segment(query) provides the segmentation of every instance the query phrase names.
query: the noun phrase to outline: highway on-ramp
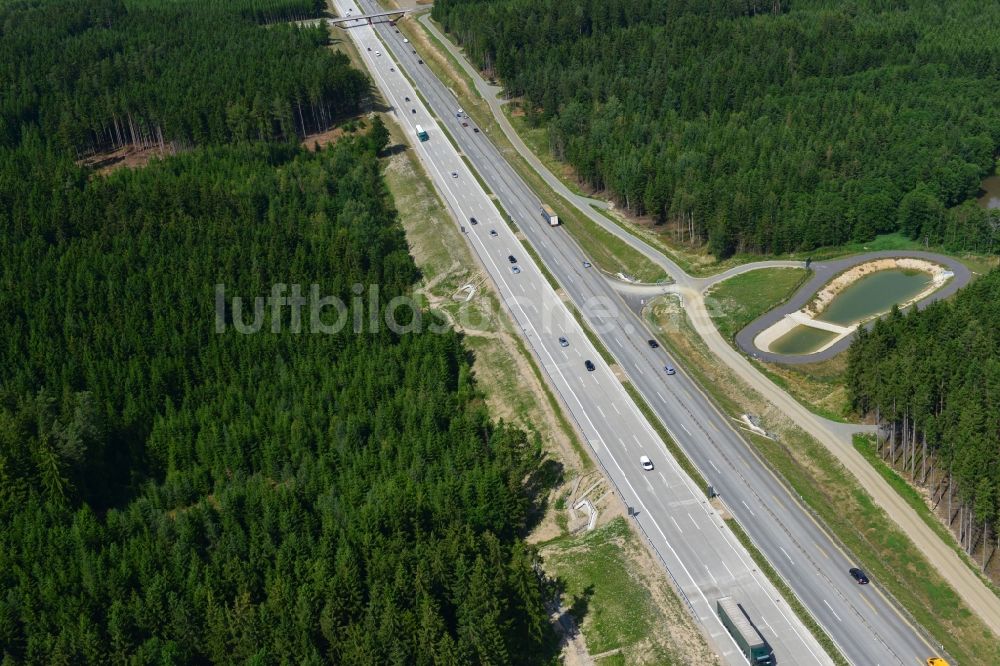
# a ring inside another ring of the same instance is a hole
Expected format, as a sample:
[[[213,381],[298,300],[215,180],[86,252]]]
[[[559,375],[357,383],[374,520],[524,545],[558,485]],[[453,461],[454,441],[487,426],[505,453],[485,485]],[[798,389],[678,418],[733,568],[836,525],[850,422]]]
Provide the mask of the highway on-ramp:
[[[411,133],[418,122],[432,134],[430,141],[414,143],[437,185],[468,233],[470,242],[494,280],[549,377],[627,504],[640,509],[637,519],[716,646],[731,662],[733,649],[715,621],[712,595],[734,594],[745,604],[764,635],[774,643],[779,664],[826,663],[826,658],[747,558],[700,491],[683,475],[577,325],[565,315],[563,304],[525,253],[440,129],[444,126],[611,353],[703,475],[720,491],[727,507],[850,661],[859,664],[919,664],[934,651],[875,586],[857,586],[846,572],[852,564],[839,547],[756,456],[748,445],[679,367],[671,377],[663,369],[670,362],[662,350],[650,348],[643,322],[627,309],[595,269],[584,267],[584,256],[565,230],[548,227],[538,212],[539,201],[482,133],[476,133],[470,120],[457,116],[457,102],[392,27],[379,24],[348,27],[403,128]],[[644,453],[661,463],[653,473],[642,473],[637,457]],[[421,104],[400,66],[411,76],[440,123]],[[515,255],[523,271],[511,274],[507,255]],[[584,357],[592,359],[598,369],[589,374],[583,366]],[[559,347],[559,334],[568,338],[570,347]],[[375,3],[362,1],[362,8],[372,12]],[[337,2],[342,15],[350,4]]]

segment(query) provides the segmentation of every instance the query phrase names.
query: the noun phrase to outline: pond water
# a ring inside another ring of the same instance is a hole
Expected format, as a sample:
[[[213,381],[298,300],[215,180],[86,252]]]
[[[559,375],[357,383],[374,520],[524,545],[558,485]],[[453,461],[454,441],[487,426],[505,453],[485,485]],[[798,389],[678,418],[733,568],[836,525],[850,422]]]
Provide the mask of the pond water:
[[[995,175],[984,179],[981,185],[981,194],[977,199],[978,204],[986,209],[1000,208],[1000,175]]]
[[[894,304],[901,304],[915,297],[931,283],[932,278],[928,273],[911,270],[884,270],[872,274],[858,280],[838,294],[816,319],[836,324],[847,326],[872,316],[888,312]]]
[[[802,325],[798,325],[787,333],[770,344],[769,350],[774,353],[795,355],[808,354],[816,351],[835,338],[837,334],[833,332]]]

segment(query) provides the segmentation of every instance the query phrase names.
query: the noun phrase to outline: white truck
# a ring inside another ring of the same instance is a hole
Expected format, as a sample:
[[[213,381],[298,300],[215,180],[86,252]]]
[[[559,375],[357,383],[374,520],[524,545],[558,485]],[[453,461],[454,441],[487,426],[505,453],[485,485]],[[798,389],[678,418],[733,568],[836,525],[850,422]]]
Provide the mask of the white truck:
[[[553,209],[549,206],[543,203],[540,207],[541,216],[548,222],[551,227],[555,227],[559,225],[559,218]]]

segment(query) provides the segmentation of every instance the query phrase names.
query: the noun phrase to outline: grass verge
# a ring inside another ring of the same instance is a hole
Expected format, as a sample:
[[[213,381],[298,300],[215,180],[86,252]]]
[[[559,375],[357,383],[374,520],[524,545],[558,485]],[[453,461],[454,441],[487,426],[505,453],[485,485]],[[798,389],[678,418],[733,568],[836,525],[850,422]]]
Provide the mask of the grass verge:
[[[808,612],[781,577],[768,562],[736,520],[730,519],[726,522],[760,569],[788,603],[792,610],[838,666],[849,666],[832,640]],[[643,414],[662,438],[671,454],[681,467],[694,481],[700,489],[707,489],[707,482],[697,469],[669,434],[662,423],[632,384],[627,382],[624,386]]]
[[[679,309],[661,307],[649,314],[651,325],[669,333],[661,338],[675,355],[685,361],[685,368],[726,415],[734,416],[747,412],[761,415],[768,430],[778,434],[779,442],[752,436],[751,441],[759,454],[844,548],[910,616],[917,625],[931,633],[959,663],[1000,663],[1000,646],[989,630],[920,554],[919,550],[905,535],[826,448],[805,432],[793,425],[751,388],[737,378],[711,354]]]
[[[582,629],[590,655],[604,654],[598,662],[601,666],[612,664],[653,664],[667,666],[694,663],[718,663],[692,626],[684,606],[670,591],[664,573],[656,578],[642,575],[644,567],[637,561],[646,551],[624,517],[618,517],[591,532],[561,537],[545,544],[541,551],[546,569],[555,573],[564,585],[564,597],[574,615],[582,616]],[[670,603],[657,602],[661,596],[669,597]],[[680,644],[694,642],[686,649],[680,649]]]
[[[733,518],[728,518],[726,522],[742,545],[747,549],[757,566],[775,586],[797,617],[801,619],[809,631],[817,640],[837,666],[850,666],[849,662],[845,659],[832,639],[826,634],[813,617],[801,603],[779,574],[773,568],[765,557],[757,550],[749,536],[743,529],[739,522]]]
[[[437,38],[419,22],[404,20],[397,24],[401,31],[408,36],[429,67],[455,94],[457,105],[462,107],[474,123],[491,138],[494,144],[520,176],[537,195],[556,209],[563,226],[571,233],[588,259],[611,274],[620,272],[633,276],[637,281],[655,283],[669,279],[664,270],[641,254],[602,228],[556,194],[527,162],[517,153],[493,117],[489,106],[479,95],[468,76]]]
[[[737,333],[759,316],[787,301],[811,275],[803,268],[768,268],[736,275],[712,287],[706,295],[706,304],[720,333],[731,345]],[[826,418],[842,421],[851,413],[844,377],[846,369],[846,354],[826,361],[800,365],[756,363],[758,369],[810,410]]]

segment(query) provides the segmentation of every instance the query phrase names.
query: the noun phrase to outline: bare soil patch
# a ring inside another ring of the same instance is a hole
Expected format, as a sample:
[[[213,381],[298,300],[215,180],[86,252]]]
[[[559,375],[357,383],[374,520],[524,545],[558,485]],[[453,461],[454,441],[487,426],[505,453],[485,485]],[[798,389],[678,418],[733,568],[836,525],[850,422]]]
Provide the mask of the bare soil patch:
[[[140,148],[133,145],[128,145],[114,151],[101,153],[87,157],[77,162],[80,166],[86,166],[94,169],[95,174],[103,176],[121,168],[140,168],[146,166],[153,158],[160,158],[175,154],[176,150],[173,144],[168,144],[162,148],[158,147]]]
[[[334,143],[347,133],[341,127],[335,127],[326,131],[308,135],[301,141],[300,145],[310,151],[314,151],[317,145],[322,148]]]

